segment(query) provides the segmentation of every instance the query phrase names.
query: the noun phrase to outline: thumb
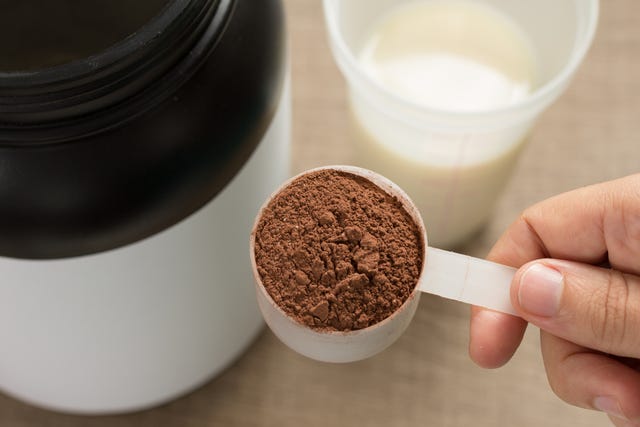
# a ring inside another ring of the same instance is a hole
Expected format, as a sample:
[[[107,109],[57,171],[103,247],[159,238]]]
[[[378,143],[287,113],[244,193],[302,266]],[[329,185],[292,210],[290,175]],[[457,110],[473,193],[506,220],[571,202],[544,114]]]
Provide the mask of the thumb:
[[[640,358],[640,277],[580,263],[555,260],[539,260],[522,266],[514,277],[511,288],[511,299],[514,306],[525,320],[554,335],[585,347],[620,356]]]

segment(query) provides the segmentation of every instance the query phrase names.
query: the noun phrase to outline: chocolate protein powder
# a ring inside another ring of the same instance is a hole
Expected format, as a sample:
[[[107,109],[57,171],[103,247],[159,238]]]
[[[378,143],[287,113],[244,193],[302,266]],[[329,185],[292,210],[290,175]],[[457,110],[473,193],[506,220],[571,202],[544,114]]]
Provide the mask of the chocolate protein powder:
[[[365,178],[346,172],[328,169],[308,173],[296,179],[275,196],[264,210],[255,231],[255,260],[262,283],[273,300],[293,319],[314,329],[333,331],[349,331],[368,327],[388,317],[406,301],[416,286],[424,257],[422,236],[418,227],[399,201]]]

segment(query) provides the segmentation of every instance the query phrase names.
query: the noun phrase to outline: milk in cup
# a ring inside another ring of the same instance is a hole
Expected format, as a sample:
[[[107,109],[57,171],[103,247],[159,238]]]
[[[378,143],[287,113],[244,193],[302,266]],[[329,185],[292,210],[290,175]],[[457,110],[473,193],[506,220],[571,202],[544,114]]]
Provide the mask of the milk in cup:
[[[457,0],[453,1],[418,1],[401,4],[372,24],[361,43],[361,48],[356,57],[362,70],[384,90],[419,108],[452,113],[480,113],[511,106],[526,99],[536,86],[536,64],[534,51],[524,32],[504,13],[483,3]],[[526,128],[462,130],[419,123],[404,122],[400,112],[386,111],[360,97],[352,97],[351,104],[355,129],[356,163],[387,176],[404,188],[417,205],[430,229],[430,241],[435,246],[446,247],[456,244],[484,224],[508,178],[526,138]]]

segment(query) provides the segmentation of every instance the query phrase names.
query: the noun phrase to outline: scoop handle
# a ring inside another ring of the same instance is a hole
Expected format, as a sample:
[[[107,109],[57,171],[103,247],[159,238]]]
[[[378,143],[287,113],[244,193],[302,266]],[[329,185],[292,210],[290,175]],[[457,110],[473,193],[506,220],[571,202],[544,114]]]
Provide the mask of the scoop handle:
[[[424,292],[514,315],[518,315],[510,302],[510,285],[516,269],[503,265],[457,253],[429,247],[427,253],[426,268],[418,285],[420,290]]]

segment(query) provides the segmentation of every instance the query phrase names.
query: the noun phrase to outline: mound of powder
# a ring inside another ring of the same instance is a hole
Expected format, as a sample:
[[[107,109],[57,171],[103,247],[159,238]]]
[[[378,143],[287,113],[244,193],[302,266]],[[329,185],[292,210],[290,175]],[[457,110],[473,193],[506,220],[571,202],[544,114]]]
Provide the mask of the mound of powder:
[[[274,197],[264,211],[256,229],[255,242],[255,258],[259,274],[266,289],[274,301],[292,318],[314,329],[344,331],[361,329],[372,325],[388,317],[404,303],[416,286],[423,260],[423,241],[419,229],[399,201],[365,178],[342,171],[320,170],[299,177]]]

